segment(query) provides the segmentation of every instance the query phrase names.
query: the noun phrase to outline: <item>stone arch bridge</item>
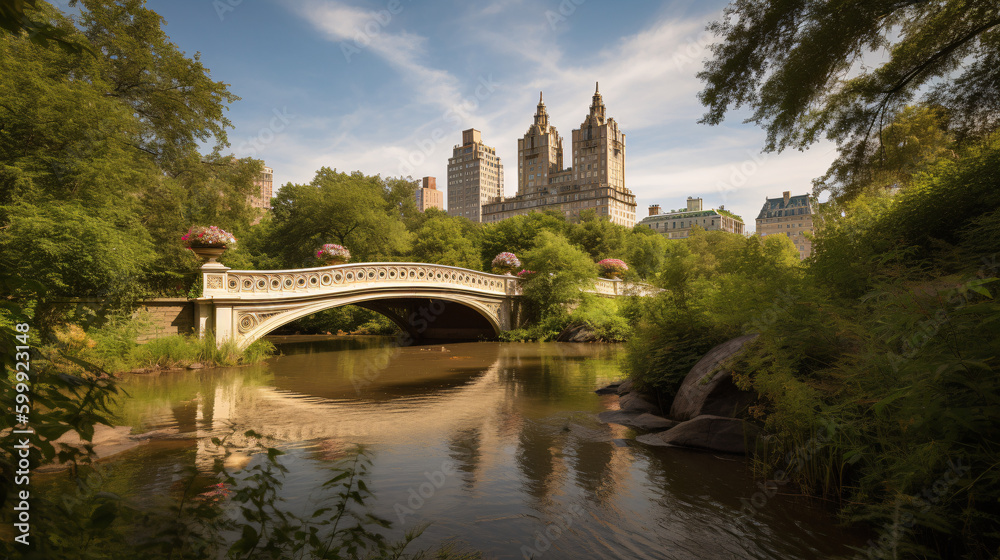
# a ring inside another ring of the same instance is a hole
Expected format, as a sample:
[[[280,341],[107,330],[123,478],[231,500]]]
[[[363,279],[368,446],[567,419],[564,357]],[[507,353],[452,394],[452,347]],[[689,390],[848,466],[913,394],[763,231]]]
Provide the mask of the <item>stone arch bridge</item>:
[[[385,315],[414,340],[473,340],[489,338],[521,325],[520,282],[513,276],[491,274],[457,267],[419,263],[359,263],[303,269],[260,271],[232,270],[218,263],[211,262],[203,266],[203,296],[197,300],[196,315],[199,335],[214,334],[218,344],[233,338],[241,349],[284,324],[326,309],[347,305],[357,305]],[[630,285],[619,280],[598,279],[592,291],[602,296],[613,297],[634,293],[648,294],[650,288],[640,285]]]

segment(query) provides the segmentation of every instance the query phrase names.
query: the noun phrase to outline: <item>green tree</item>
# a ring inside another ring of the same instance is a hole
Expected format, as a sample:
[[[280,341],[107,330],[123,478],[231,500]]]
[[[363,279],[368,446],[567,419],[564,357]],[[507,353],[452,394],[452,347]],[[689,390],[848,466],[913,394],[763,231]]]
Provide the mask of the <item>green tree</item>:
[[[907,106],[882,130],[880,144],[855,140],[849,141],[845,146],[844,152],[831,166],[825,175],[814,182],[816,193],[829,189],[834,199],[853,199],[862,193],[893,189],[906,189],[915,176],[940,159],[956,157],[954,137],[947,129],[948,118],[942,107]]]
[[[825,136],[839,143],[845,162],[860,170],[872,152],[883,140],[882,130],[906,105],[918,100],[943,107],[951,116],[948,129],[959,138],[983,137],[997,127],[1000,103],[996,85],[1000,80],[1000,67],[993,62],[1000,58],[1000,3],[974,0],[942,0],[927,2],[886,0],[808,1],[791,3],[774,0],[735,0],[709,28],[722,40],[711,47],[713,56],[699,75],[706,85],[699,98],[709,108],[701,122],[718,125],[729,110],[745,106],[753,112],[747,120],[763,126],[767,132],[766,151],[790,147],[803,148]]]
[[[444,212],[434,209],[433,216],[425,221],[421,227],[414,232],[414,240],[410,253],[410,257],[413,261],[440,264],[474,269],[478,269],[481,263],[479,251],[472,237],[462,227],[462,221],[469,222],[463,218],[447,216]]]
[[[58,48],[49,41],[36,41],[23,32],[0,34],[0,153],[0,246],[8,247],[0,261],[9,271],[28,267],[46,277],[58,295],[94,294],[93,279],[103,276],[94,267],[108,266],[103,277],[116,279],[125,271],[131,288],[112,292],[167,291],[188,285],[196,263],[180,245],[179,237],[193,222],[212,223],[236,232],[246,229],[255,216],[248,202],[261,162],[220,155],[230,123],[222,116],[226,104],[238,98],[228,92],[226,83],[212,81],[196,56],[188,58],[171,43],[161,28],[162,19],[137,0],[113,2],[82,1],[80,28],[45,2],[23,4],[24,17],[33,22],[47,22],[68,40],[88,47],[82,51]],[[17,228],[32,228],[37,244],[53,247],[67,246],[66,232],[83,236],[70,257],[81,266],[68,267],[51,260],[14,261],[22,240],[13,239],[12,219],[29,220]],[[78,223],[43,229],[40,224],[77,213],[84,206],[88,214]],[[107,245],[85,241],[115,237],[118,257],[105,255]],[[211,153],[203,157],[198,146],[215,140]],[[136,258],[132,263],[114,262],[126,258]]]
[[[589,253],[595,262],[605,258],[623,258],[626,250],[626,240],[629,230],[623,226],[615,224],[608,220],[599,218],[593,210],[585,210],[580,213],[580,222],[567,226],[567,236],[569,240]]]
[[[491,224],[486,225],[483,230],[481,253],[483,264],[483,270],[488,270],[494,257],[501,252],[511,252],[520,257],[528,250],[534,246],[541,232],[547,231],[561,234],[565,232],[567,225],[563,217],[559,214],[546,212],[532,212],[526,215],[520,215]]]
[[[626,239],[624,261],[630,266],[630,271],[643,280],[654,280],[663,265],[666,255],[669,242],[664,236],[644,226],[637,225]]]
[[[407,251],[411,236],[405,229],[397,207],[393,206],[388,199],[386,182],[378,176],[367,176],[358,171],[348,174],[324,167],[319,170],[310,184],[286,184],[272,203],[271,237],[268,241],[269,253],[280,257],[284,266],[292,267],[309,265],[313,262],[316,249],[324,243],[338,243],[351,250],[352,260],[359,262],[388,259]]]
[[[540,319],[566,316],[565,305],[578,303],[581,299],[584,290],[592,289],[597,276],[597,267],[588,254],[572,244],[563,236],[548,230],[542,230],[538,234],[533,248],[525,252],[522,259],[526,268],[535,272],[526,283],[524,289],[524,296],[530,303]]]

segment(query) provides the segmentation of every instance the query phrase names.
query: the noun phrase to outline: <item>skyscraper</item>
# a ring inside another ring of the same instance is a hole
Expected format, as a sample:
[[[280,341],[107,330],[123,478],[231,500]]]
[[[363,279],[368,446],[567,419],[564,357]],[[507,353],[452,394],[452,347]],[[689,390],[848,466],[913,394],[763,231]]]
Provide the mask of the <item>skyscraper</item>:
[[[471,129],[463,131],[463,143],[454,147],[453,156],[449,158],[447,183],[448,197],[448,213],[452,216],[461,216],[477,222],[482,221],[482,205],[501,197],[503,186],[503,165],[494,148],[483,144],[480,130]]]

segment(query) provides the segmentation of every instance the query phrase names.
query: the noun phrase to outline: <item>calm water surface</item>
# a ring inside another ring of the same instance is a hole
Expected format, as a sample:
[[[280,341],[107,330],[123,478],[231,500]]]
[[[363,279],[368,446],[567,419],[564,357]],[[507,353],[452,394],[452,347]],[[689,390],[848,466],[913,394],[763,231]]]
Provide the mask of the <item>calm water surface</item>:
[[[376,493],[375,512],[394,521],[396,536],[423,523],[432,523],[417,543],[426,548],[453,538],[494,558],[521,558],[529,546],[543,558],[810,559],[850,554],[847,545],[862,546],[862,538],[837,528],[833,518],[816,504],[775,496],[751,519],[740,515],[741,499],[748,500],[758,490],[744,459],[688,450],[646,447],[633,441],[635,430],[597,422],[596,413],[617,407],[617,397],[596,395],[593,390],[621,377],[619,347],[612,345],[481,343],[395,348],[385,338],[340,339],[280,344],[281,355],[258,367],[204,370],[129,380],[126,388],[133,397],[121,408],[120,417],[140,430],[166,430],[182,436],[151,443],[120,456],[110,464],[121,490],[139,496],[167,493],[186,466],[195,465],[209,475],[219,454],[205,437],[250,429],[276,438],[270,445],[286,450],[285,463],[290,470],[282,494],[289,507],[307,510],[332,461],[344,456],[356,443],[368,446],[374,459],[370,487]],[[237,453],[227,460],[236,469],[260,458]]]

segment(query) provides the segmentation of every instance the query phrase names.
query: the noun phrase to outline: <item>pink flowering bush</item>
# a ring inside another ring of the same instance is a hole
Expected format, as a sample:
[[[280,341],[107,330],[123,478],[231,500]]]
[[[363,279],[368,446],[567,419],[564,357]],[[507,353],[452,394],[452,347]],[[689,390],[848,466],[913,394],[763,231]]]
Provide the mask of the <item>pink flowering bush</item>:
[[[351,256],[348,249],[338,244],[324,244],[316,253],[317,258],[324,260],[339,260],[346,262],[350,260]]]
[[[602,274],[609,277],[615,278],[627,271],[628,271],[628,266],[623,260],[609,258],[601,260],[598,264]]]
[[[499,273],[512,272],[522,265],[521,261],[512,253],[508,252],[500,252],[493,260],[491,264],[494,272]]]
[[[236,238],[231,234],[215,226],[195,226],[190,228],[187,234],[183,235],[181,239],[189,247],[233,247],[236,243]]]
[[[536,271],[526,270],[528,269],[523,269],[516,275],[520,278],[526,278],[534,274],[536,274]]]

